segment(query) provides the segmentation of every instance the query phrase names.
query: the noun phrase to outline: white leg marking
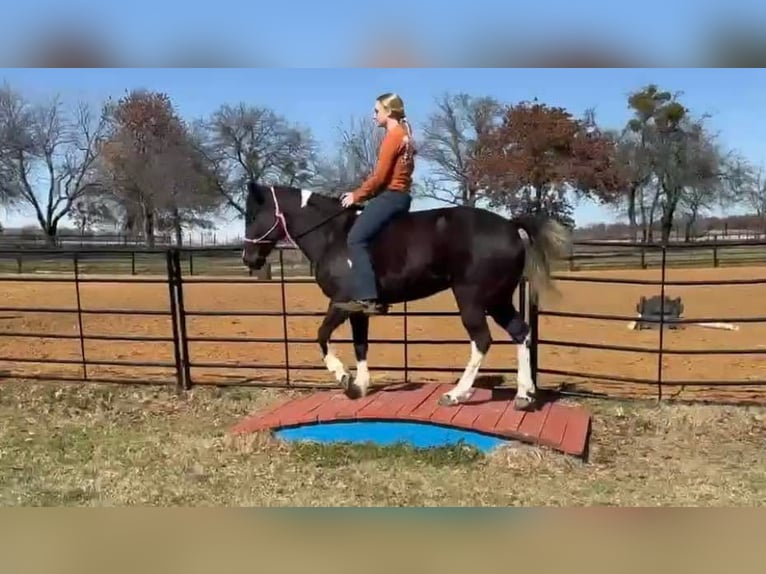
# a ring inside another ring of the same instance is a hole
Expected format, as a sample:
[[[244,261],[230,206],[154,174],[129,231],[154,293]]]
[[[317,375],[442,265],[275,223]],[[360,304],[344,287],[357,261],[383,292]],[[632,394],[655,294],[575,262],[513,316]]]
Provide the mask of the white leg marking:
[[[328,370],[334,374],[338,382],[341,382],[344,376],[348,374],[348,373],[344,365],[334,354],[332,350],[328,350],[327,354],[324,358],[324,362]]]
[[[525,399],[531,399],[535,392],[535,386],[531,376],[531,370],[530,355],[528,345],[530,338],[529,333],[522,344],[517,345],[518,370],[517,375],[517,397]]]
[[[469,398],[472,393],[472,388],[476,377],[483,361],[485,355],[479,351],[474,341],[471,341],[471,353],[469,361],[461,377],[455,387],[447,393],[450,399],[458,401]]]
[[[365,394],[369,388],[370,378],[367,361],[364,360],[357,363],[357,370],[355,382],[355,385],[361,389]]]
[[[301,208],[307,207],[306,206],[313,192],[309,190],[301,189]]]
[[[352,261],[349,259],[347,259],[347,261],[349,268],[352,268]]]

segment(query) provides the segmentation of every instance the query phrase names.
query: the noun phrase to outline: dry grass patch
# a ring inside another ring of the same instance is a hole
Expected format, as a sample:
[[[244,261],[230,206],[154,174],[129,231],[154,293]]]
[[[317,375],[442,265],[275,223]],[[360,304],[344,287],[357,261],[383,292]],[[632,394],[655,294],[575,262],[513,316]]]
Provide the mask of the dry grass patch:
[[[649,406],[632,403],[587,402],[595,417],[589,464],[539,448],[513,445],[487,456],[465,446],[421,451],[404,446],[389,447],[339,445],[283,444],[264,434],[233,438],[227,431],[242,417],[290,394],[274,390],[198,388],[184,399],[158,388],[43,384],[10,381],[0,386],[0,505],[228,505],[414,506],[541,505],[761,505],[766,498],[766,458],[761,455],[766,434],[766,409],[705,406]]]

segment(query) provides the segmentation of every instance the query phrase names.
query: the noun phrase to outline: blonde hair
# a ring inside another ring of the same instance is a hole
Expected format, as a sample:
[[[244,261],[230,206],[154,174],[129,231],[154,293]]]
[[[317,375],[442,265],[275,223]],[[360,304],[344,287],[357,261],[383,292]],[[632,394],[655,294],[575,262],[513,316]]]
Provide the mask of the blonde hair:
[[[383,108],[387,112],[389,117],[396,120],[405,127],[407,134],[404,140],[406,149],[405,154],[408,160],[416,153],[412,128],[410,123],[407,119],[403,100],[397,93],[384,93],[375,99]]]

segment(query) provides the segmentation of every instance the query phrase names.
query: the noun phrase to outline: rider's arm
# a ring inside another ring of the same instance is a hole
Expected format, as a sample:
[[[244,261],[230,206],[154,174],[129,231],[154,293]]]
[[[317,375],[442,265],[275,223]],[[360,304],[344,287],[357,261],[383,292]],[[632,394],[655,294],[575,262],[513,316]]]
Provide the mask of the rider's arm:
[[[371,194],[379,189],[389,181],[393,170],[403,141],[402,134],[397,130],[389,130],[383,140],[380,147],[378,160],[374,171],[362,185],[358,189],[353,192],[355,203],[361,201]]]

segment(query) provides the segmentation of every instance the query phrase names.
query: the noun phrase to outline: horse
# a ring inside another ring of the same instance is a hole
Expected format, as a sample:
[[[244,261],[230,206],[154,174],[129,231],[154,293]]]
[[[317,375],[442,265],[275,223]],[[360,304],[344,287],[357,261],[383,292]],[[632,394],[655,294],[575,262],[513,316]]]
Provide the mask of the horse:
[[[514,306],[511,298],[525,273],[534,297],[552,289],[551,262],[567,255],[570,236],[568,228],[550,217],[529,215],[508,219],[496,213],[473,206],[454,206],[407,212],[394,218],[380,231],[370,246],[380,300],[385,306],[425,298],[451,288],[464,327],[470,339],[470,358],[456,385],[438,399],[441,406],[456,406],[472,397],[475,379],[492,343],[487,314],[509,334],[518,351],[517,388],[513,406],[515,410],[529,411],[536,408],[536,385],[531,376],[530,353],[530,329]],[[314,266],[314,277],[323,294],[331,300],[316,335],[323,362],[350,399],[359,399],[367,394],[370,382],[367,360],[370,315],[346,311],[334,306],[332,302],[349,301],[351,294],[351,266],[346,243],[348,233],[360,210],[359,206],[343,208],[338,198],[294,187],[268,186],[250,182],[247,191],[242,261],[251,271],[261,269],[277,242],[285,240],[304,253]],[[350,323],[357,368],[354,379],[330,348],[329,343],[333,332],[348,319]]]

